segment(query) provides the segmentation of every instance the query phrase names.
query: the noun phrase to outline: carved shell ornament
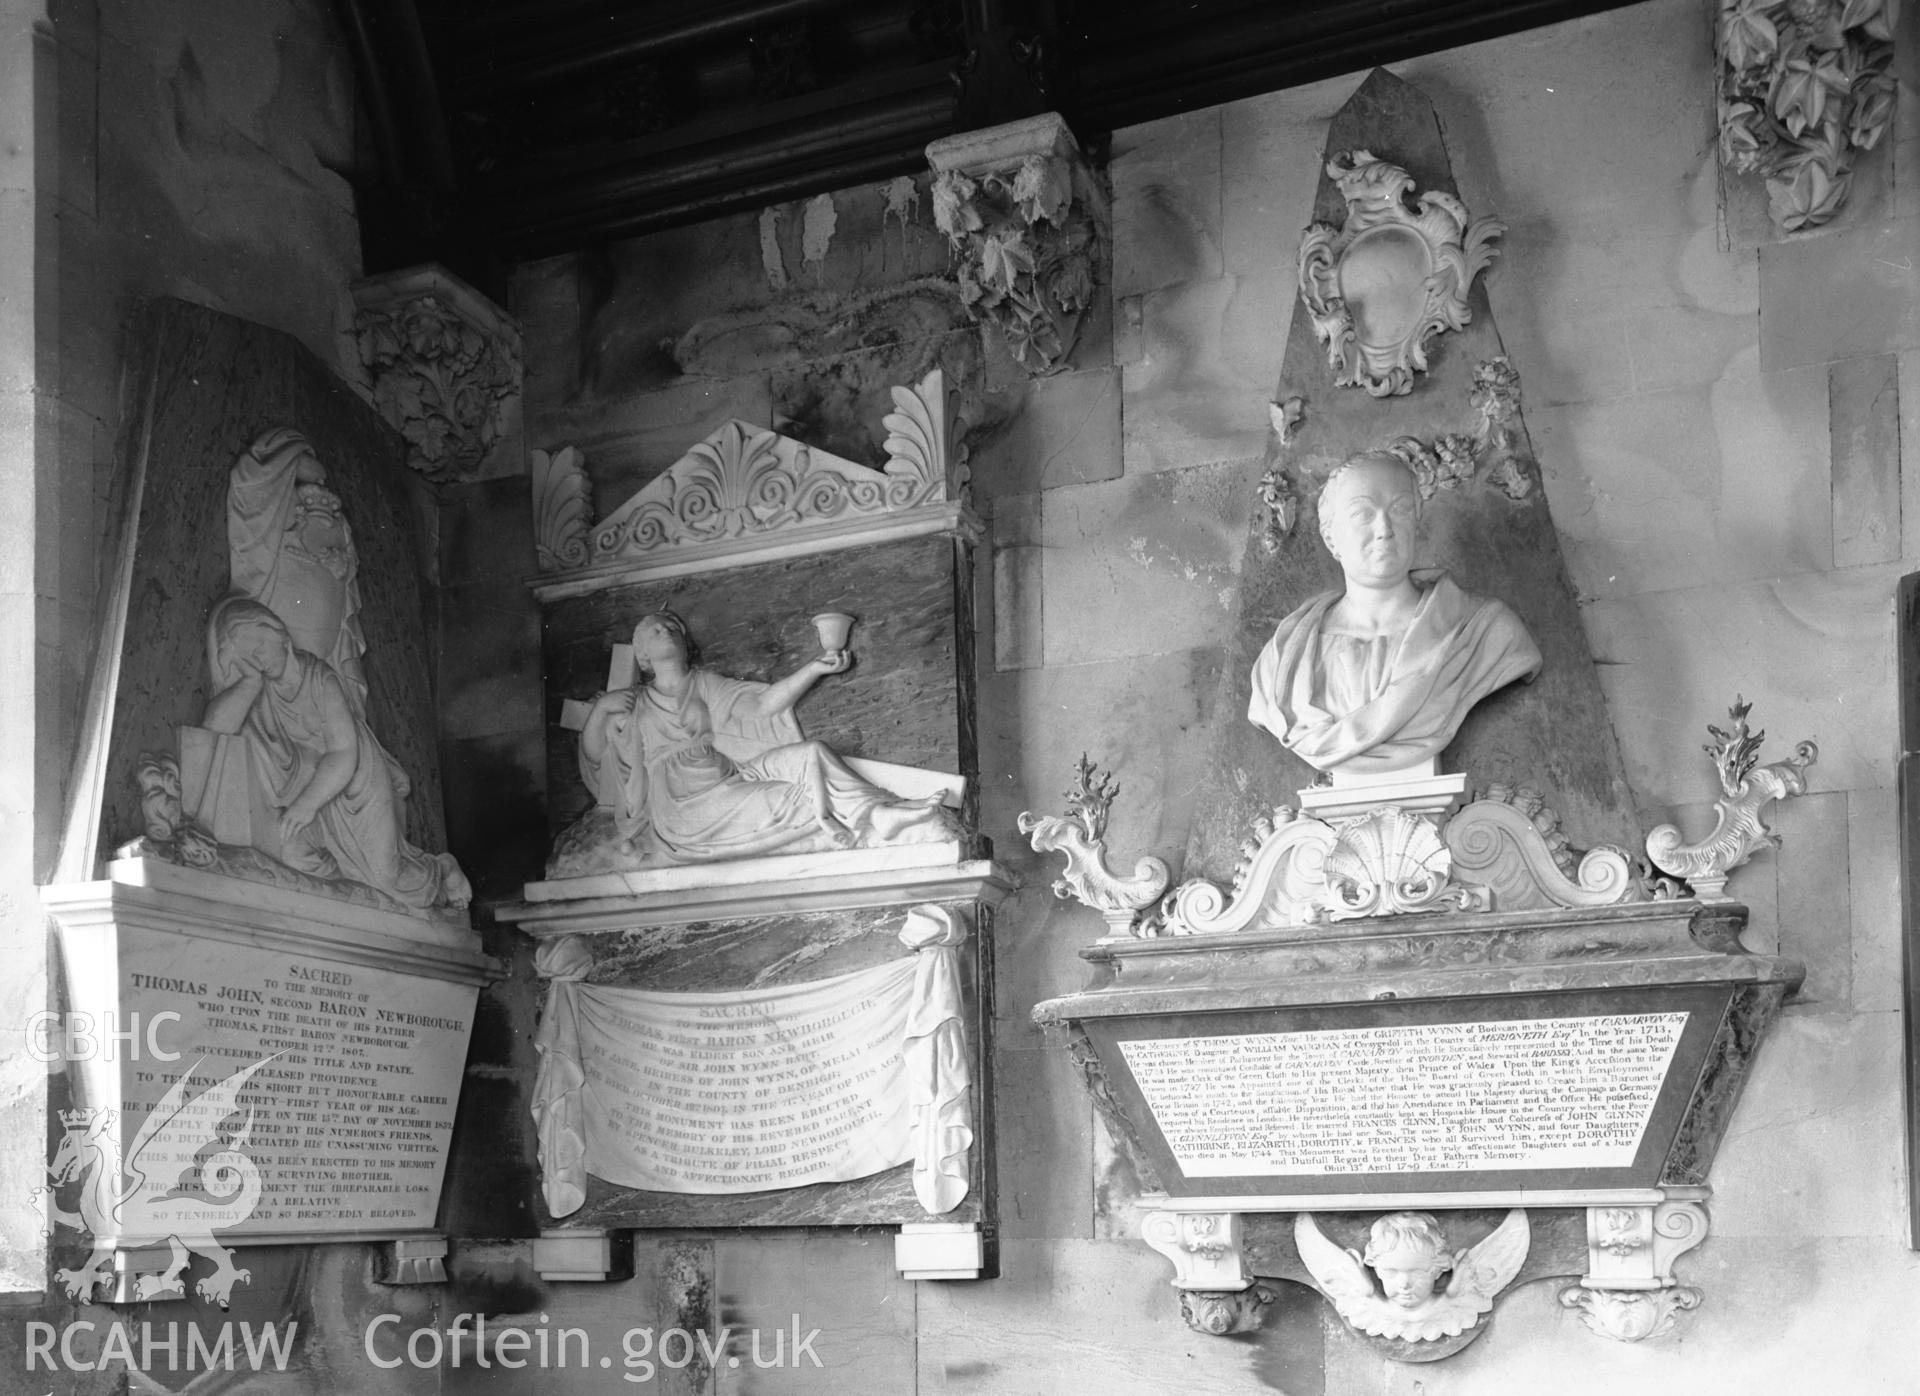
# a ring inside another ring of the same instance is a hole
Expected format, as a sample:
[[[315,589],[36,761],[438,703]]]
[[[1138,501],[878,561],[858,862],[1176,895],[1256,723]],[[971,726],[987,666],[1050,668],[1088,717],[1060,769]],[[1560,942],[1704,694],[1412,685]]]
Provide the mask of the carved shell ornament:
[[[1428,371],[1428,343],[1443,329],[1460,330],[1472,319],[1467,297],[1474,278],[1492,262],[1505,225],[1493,217],[1471,218],[1457,197],[1431,190],[1410,202],[1416,183],[1405,170],[1360,149],[1335,156],[1326,168],[1348,205],[1343,226],[1312,223],[1303,236],[1298,259],[1300,294],[1340,387],[1363,387],[1376,398],[1409,393],[1415,373]]]

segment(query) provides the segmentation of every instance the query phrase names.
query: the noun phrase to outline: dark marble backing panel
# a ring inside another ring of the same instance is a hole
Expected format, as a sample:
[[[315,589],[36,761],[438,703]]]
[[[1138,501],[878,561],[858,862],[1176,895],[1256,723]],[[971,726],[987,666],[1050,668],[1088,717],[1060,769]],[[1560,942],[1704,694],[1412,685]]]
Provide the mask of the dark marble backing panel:
[[[1298,518],[1273,553],[1260,546],[1265,521],[1250,507],[1250,529],[1217,709],[1219,726],[1188,849],[1187,873],[1227,879],[1255,818],[1314,782],[1314,771],[1246,718],[1251,667],[1278,621],[1316,594],[1342,587],[1341,572],[1318,536],[1318,490],[1328,471],[1354,452],[1409,435],[1431,444],[1440,434],[1472,432],[1478,420],[1468,401],[1474,367],[1504,351],[1482,277],[1470,288],[1471,321],[1463,331],[1444,333],[1430,345],[1430,367],[1404,396],[1375,398],[1358,388],[1338,388],[1306,312],[1296,305],[1274,402],[1301,397],[1305,418],[1287,447],[1269,432],[1268,466],[1282,465],[1298,489]],[[1465,590],[1503,599],[1519,614],[1545,657],[1544,670],[1534,681],[1510,686],[1477,705],[1441,757],[1442,770],[1466,772],[1477,788],[1494,781],[1530,785],[1544,793],[1577,847],[1606,841],[1634,847],[1638,839],[1634,802],[1537,468],[1528,464],[1534,490],[1518,503],[1493,484],[1477,479],[1438,493],[1424,508],[1414,565],[1447,569]],[[1422,190],[1455,191],[1446,145],[1430,102],[1418,91],[1384,71],[1375,71],[1332,120],[1325,152],[1365,149],[1408,170]],[[1322,174],[1314,217],[1339,226],[1347,215],[1335,183]],[[1532,455],[1524,423],[1517,414],[1512,426],[1520,448]],[[1518,363],[1524,410],[1528,363]],[[1502,275],[1499,259],[1484,276]]]
[[[550,839],[543,798],[546,751],[540,730],[528,729],[468,738],[450,737],[440,745],[448,802],[448,848],[456,855],[480,899],[517,897],[525,882],[542,877]]]
[[[430,851],[445,850],[431,665],[433,623],[423,593],[401,438],[309,351],[286,334],[170,298],[146,305],[131,328],[128,353],[140,416],[126,436],[131,452],[147,441],[147,470],[111,733],[101,826],[101,854],[144,832],[133,774],[142,751],[174,751],[178,726],[197,723],[209,696],[204,620],[229,587],[225,492],[232,463],[264,430],[295,426],[311,439],[350,525],[359,559],[369,724],[412,779],[406,809],[408,838]]]
[[[1711,1166],[1768,1027],[1779,1012],[1789,987],[1784,984],[1738,986],[1731,997],[1699,1075],[1679,1130],[1668,1153],[1660,1181],[1665,1184],[1706,1184]]]
[[[594,964],[589,983],[666,992],[708,992],[814,981],[873,967],[908,953],[897,938],[906,908],[890,907],[649,928],[592,937]]]
[[[966,578],[956,577],[955,540],[941,535],[624,587],[551,603],[545,611],[544,648],[547,687],[549,815],[556,827],[569,823],[591,803],[578,772],[575,734],[556,725],[563,698],[590,699],[606,685],[611,645],[628,640],[635,620],[651,610],[670,609],[687,621],[703,664],[728,676],[765,681],[784,675],[820,651],[810,616],[830,609],[854,614],[852,669],[821,681],[796,709],[803,731],[842,753],[961,774],[976,771],[972,684],[963,681],[962,658],[972,652],[971,611],[960,604]]]

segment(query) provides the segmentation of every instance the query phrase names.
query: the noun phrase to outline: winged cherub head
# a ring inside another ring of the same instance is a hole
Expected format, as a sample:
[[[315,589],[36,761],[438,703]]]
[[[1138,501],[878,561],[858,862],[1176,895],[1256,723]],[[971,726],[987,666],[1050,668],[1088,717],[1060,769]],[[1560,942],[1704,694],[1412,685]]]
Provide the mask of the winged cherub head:
[[[1401,1211],[1381,1216],[1372,1224],[1365,1252],[1339,1246],[1321,1232],[1311,1212],[1297,1214],[1294,1238],[1302,1261],[1318,1287],[1350,1325],[1367,1335],[1418,1341],[1455,1337],[1478,1326],[1481,1316],[1491,1310],[1495,1296],[1513,1281],[1527,1257],[1531,1235],[1525,1210],[1515,1207],[1493,1231],[1474,1246],[1457,1252],[1451,1250],[1433,1214]],[[1443,1290],[1439,1278],[1451,1274]]]
[[[1373,1271],[1388,1302],[1406,1311],[1421,1308],[1432,1300],[1440,1277],[1451,1272],[1458,1262],[1432,1214],[1415,1212],[1399,1212],[1382,1216],[1373,1223],[1362,1259]]]

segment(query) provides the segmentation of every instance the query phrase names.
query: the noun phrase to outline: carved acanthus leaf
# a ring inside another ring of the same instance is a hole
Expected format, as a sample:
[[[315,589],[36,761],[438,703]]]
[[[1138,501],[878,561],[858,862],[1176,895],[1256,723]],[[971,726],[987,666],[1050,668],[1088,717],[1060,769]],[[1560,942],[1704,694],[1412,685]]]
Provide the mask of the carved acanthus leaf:
[[[376,407],[408,442],[408,465],[433,480],[471,479],[508,429],[511,408],[519,396],[522,377],[519,334],[514,324],[470,288],[437,268],[422,268],[388,277],[373,278],[356,289],[355,335],[361,360],[371,376]]]
[[[530,470],[535,521],[537,565],[544,571],[581,567],[589,562],[589,535],[592,507],[590,482],[585,470],[584,455],[575,447],[566,447],[554,452],[530,451]]]
[[[1563,1306],[1578,1312],[1585,1326],[1596,1335],[1623,1342],[1640,1342],[1661,1337],[1674,1330],[1679,1314],[1698,1308],[1705,1298],[1699,1287],[1676,1285],[1653,1290],[1606,1290],[1574,1285],[1562,1289],[1557,1297]]]
[[[1241,1291],[1181,1290],[1181,1317],[1193,1331],[1212,1336],[1222,1336],[1254,1332],[1259,1329],[1264,1309],[1277,1298],[1273,1290],[1264,1285],[1254,1284]]]
[[[1282,807],[1256,821],[1252,837],[1243,845],[1230,892],[1203,878],[1180,883],[1162,905],[1157,933],[1178,936],[1263,930],[1372,916],[1453,910],[1524,910],[1589,907],[1644,900],[1648,894],[1626,851],[1606,844],[1577,853],[1558,829],[1558,817],[1535,792],[1496,785],[1448,819],[1383,803],[1359,815],[1328,821]]]
[[[1627,852],[1605,844],[1577,856],[1558,826],[1558,817],[1533,790],[1494,785],[1483,798],[1466,805],[1445,827],[1444,834],[1458,876],[1487,888],[1497,911],[1609,905],[1642,899]]]

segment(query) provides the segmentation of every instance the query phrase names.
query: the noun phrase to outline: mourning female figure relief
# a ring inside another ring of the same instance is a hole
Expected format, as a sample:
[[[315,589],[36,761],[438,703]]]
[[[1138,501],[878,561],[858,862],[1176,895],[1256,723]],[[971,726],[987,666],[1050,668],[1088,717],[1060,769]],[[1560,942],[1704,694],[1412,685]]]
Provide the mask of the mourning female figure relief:
[[[296,647],[287,626],[270,608],[245,596],[230,596],[216,606],[208,624],[208,650],[214,690],[200,724],[211,734],[243,738],[254,784],[270,814],[253,822],[252,846],[288,867],[318,879],[344,879],[369,886],[408,907],[427,908],[440,901],[463,905],[470,896],[466,881],[450,855],[426,853],[405,839],[402,805],[409,780],[357,710],[341,677],[324,660]]]
[[[407,839],[405,801],[413,782],[368,725],[359,560],[341,505],[308,438],[287,427],[260,435],[229,470],[226,505],[229,594],[212,606],[205,632],[211,696],[197,724],[179,728],[179,758],[147,754],[138,773],[149,836],[139,849],[214,872],[416,915],[465,907],[472,890],[451,854],[426,852]]]

